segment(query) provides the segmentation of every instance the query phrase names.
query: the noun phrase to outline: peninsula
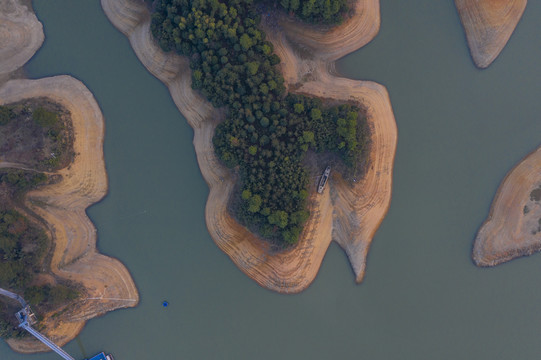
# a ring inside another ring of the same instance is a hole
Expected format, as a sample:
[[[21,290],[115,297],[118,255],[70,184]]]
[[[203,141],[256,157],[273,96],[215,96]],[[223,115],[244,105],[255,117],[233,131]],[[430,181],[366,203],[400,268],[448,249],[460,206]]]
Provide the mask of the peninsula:
[[[39,324],[43,332],[56,343],[63,345],[77,336],[87,320],[115,309],[136,306],[139,300],[137,289],[126,267],[118,260],[98,253],[96,249],[96,230],[85,212],[86,208],[104,197],[107,190],[107,181],[103,153],[104,120],[97,102],[83,83],[69,76],[58,76],[34,80],[23,79],[21,68],[42,44],[44,38],[42,26],[27,3],[17,0],[0,1],[0,106],[23,102],[46,101],[59,106],[67,112],[71,121],[72,145],[74,157],[68,161],[68,165],[58,169],[47,169],[47,176],[56,179],[25,194],[16,210],[42,229],[52,242],[51,253],[47,255],[47,270],[41,278],[53,283],[62,282],[77,284],[81,296],[59,314],[51,313],[38,314],[42,319]],[[34,338],[13,338],[6,341],[16,351],[28,353],[49,350]],[[43,171],[16,159],[11,159],[9,153],[0,159],[0,169],[18,169],[34,173]],[[50,165],[59,164],[53,160]]]
[[[380,23],[379,0],[360,0],[353,3],[350,15],[339,25],[331,28],[302,24],[283,13],[275,13],[271,19],[262,21],[261,25],[281,61],[280,69],[285,80],[285,86],[290,92],[340,102],[354,103],[367,110],[367,124],[369,140],[362,176],[354,179],[346,179],[336,172],[332,174],[323,193],[318,195],[314,184],[307,198],[310,215],[304,226],[298,242],[293,246],[277,250],[236,221],[227,207],[235,189],[236,175],[218,160],[212,142],[216,127],[226,118],[224,112],[215,108],[197,92],[193,90],[188,58],[171,53],[164,53],[150,34],[151,19],[149,10],[144,2],[125,0],[118,1],[102,0],[102,7],[113,24],[128,37],[137,55],[147,69],[167,85],[177,106],[194,130],[194,144],[200,168],[210,190],[205,213],[208,230],[216,243],[242,271],[266,288],[283,293],[295,293],[303,290],[314,280],[330,242],[334,240],[345,250],[351,262],[357,282],[362,282],[365,270],[367,253],[374,234],[388,209],[391,197],[392,170],[397,140],[397,130],[388,94],[384,87],[373,82],[355,81],[333,76],[333,61],[367,44],[378,33]]]
[[[470,52],[475,64],[480,68],[486,68],[492,63],[504,48],[521,18],[527,4],[527,0],[455,0],[455,4],[461,19],[466,35]]]

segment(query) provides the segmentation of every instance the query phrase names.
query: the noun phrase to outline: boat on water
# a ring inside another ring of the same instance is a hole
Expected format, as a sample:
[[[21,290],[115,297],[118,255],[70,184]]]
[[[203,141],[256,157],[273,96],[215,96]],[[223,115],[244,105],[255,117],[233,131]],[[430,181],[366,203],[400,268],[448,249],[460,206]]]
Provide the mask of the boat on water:
[[[110,354],[106,354],[103,352],[97,354],[96,355],[89,359],[87,360],[114,360],[114,357]]]
[[[322,193],[324,189],[327,182],[328,178],[330,174],[331,168],[330,166],[327,166],[320,180],[318,187],[318,193]]]

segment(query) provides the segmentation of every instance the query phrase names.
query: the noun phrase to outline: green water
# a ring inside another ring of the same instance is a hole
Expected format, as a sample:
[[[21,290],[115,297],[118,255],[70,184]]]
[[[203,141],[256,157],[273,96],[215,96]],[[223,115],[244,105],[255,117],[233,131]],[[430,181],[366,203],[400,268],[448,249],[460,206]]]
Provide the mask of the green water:
[[[111,187],[106,198],[88,211],[98,230],[100,251],[123,260],[133,275],[142,296],[138,308],[118,311],[89,322],[77,340],[65,346],[77,359],[104,349],[120,360],[173,359],[499,359],[535,359],[541,352],[541,288],[540,284],[541,256],[535,255],[491,269],[476,269],[469,257],[474,235],[486,216],[497,186],[511,167],[541,143],[541,90],[540,1],[531,1],[511,41],[490,69],[481,71],[473,67],[456,11],[451,1],[382,1],[382,30],[371,44],[340,61],[337,68],[348,77],[378,81],[388,87],[399,129],[392,204],[371,248],[364,284],[356,286],[346,258],[338,246],[332,244],[313,285],[301,295],[285,296],[262,289],[241,273],[211,241],[204,224],[204,207],[208,190],[199,171],[191,142],[193,133],[175,107],[165,87],[142,67],[124,37],[107,21],[97,1],[35,1],[38,18],[44,23],[46,43],[26,67],[31,78],[68,73],[83,81],[95,95],[106,118],[105,158]],[[0,343],[1,360],[57,360],[56,354],[19,356]],[[160,304],[165,298],[171,305],[165,309]]]

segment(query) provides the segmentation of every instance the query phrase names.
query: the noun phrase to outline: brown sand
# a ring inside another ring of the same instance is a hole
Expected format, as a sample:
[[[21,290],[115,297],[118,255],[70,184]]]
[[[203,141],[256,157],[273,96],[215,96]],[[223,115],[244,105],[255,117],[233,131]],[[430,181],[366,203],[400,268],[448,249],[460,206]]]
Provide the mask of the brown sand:
[[[473,254],[473,259],[478,266],[493,266],[521,256],[525,256],[541,250],[541,199],[533,197],[532,193],[536,188],[541,193],[541,146],[536,150],[527,156],[513,169],[508,173],[499,188],[492,204],[489,216],[479,231],[474,243]]]
[[[37,80],[15,80],[5,81],[33,55],[43,41],[42,25],[28,7],[13,0],[0,0],[0,105],[37,97],[46,97],[65,106],[71,114],[75,136],[74,151],[77,155],[71,165],[54,173],[62,175],[62,182],[27,193],[24,204],[46,221],[48,233],[52,236],[54,247],[50,269],[56,276],[79,283],[84,287],[85,297],[66,309],[65,313],[53,319],[50,314],[41,314],[45,318],[39,323],[45,326],[44,333],[58,344],[62,345],[73,339],[82,329],[87,320],[115,309],[136,306],[139,299],[136,287],[128,271],[119,260],[96,253],[96,231],[86,214],[86,208],[103,198],[107,190],[107,180],[103,155],[104,120],[99,107],[92,94],[80,81],[68,76],[59,76]],[[26,353],[49,350],[32,337],[24,340],[9,340],[8,344],[17,351]],[[0,162],[0,167],[26,168],[17,164]]]
[[[486,68],[493,62],[505,46],[523,14],[528,0],[455,0],[455,4],[459,13],[466,35],[471,54],[475,64],[480,68]]]
[[[0,82],[7,77],[8,74],[16,70],[26,63],[41,46],[44,40],[44,37],[42,25],[31,10],[26,6],[14,0],[0,0]]]
[[[358,179],[355,186],[351,186],[334,173],[323,195],[312,193],[309,200],[311,215],[297,245],[283,252],[273,252],[265,242],[252,234],[227,212],[227,203],[232,193],[235,179],[231,172],[219,163],[212,146],[212,138],[216,124],[223,118],[222,114],[190,88],[191,80],[187,59],[171,53],[165,55],[153,41],[149,31],[150,19],[148,11],[142,2],[126,0],[102,0],[102,7],[113,24],[128,37],[135,52],[147,69],[167,85],[177,106],[194,129],[194,144],[201,171],[210,189],[206,210],[206,223],[212,238],[243,272],[266,288],[283,293],[297,293],[309,286],[316,276],[327,248],[333,239],[344,248],[352,264],[358,283],[364,276],[367,252],[373,236],[389,207],[391,196],[392,169],[397,139],[397,130],[388,94],[384,87],[373,82],[353,81],[332,76],[327,69],[332,69],[332,61],[364,45],[374,37],[379,28],[379,0],[358,0],[353,17],[330,33],[324,33],[313,27],[295,24],[284,18],[281,23],[296,46],[309,47],[312,54],[311,60],[303,60],[293,51],[286,37],[269,36],[283,62],[282,69],[288,85],[304,82],[299,91],[317,96],[362,102],[368,109],[370,118],[371,140],[369,167],[363,179]]]

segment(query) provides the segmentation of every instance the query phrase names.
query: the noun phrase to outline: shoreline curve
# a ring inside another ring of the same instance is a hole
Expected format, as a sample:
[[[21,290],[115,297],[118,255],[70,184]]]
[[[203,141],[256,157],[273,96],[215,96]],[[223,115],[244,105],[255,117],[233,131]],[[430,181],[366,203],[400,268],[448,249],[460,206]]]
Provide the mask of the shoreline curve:
[[[356,81],[335,77],[330,72],[333,68],[333,61],[364,45],[374,37],[379,29],[379,0],[357,0],[352,17],[328,34],[306,25],[298,25],[283,17],[280,22],[290,39],[314,50],[313,59],[303,60],[294,51],[285,35],[279,38],[267,31],[267,36],[274,45],[276,54],[281,57],[283,75],[288,85],[297,84],[308,74],[312,79],[303,83],[298,91],[309,95],[360,102],[368,108],[371,139],[369,166],[365,176],[352,187],[339,175],[332,176],[323,194],[318,196],[314,191],[309,198],[311,216],[306,223],[299,242],[291,248],[280,252],[273,252],[268,243],[252,234],[228,213],[227,204],[232,194],[235,180],[233,174],[219,162],[214,153],[212,139],[216,126],[225,116],[191,88],[191,77],[187,59],[172,53],[163,53],[152,39],[149,12],[144,3],[126,0],[101,0],[102,7],[112,24],[128,37],[137,56],[151,73],[166,84],[176,105],[194,130],[194,144],[200,169],[209,189],[205,215],[208,230],[214,241],[243,272],[263,287],[282,293],[297,293],[307,288],[315,278],[330,242],[334,239],[345,250],[352,265],[357,283],[361,282],[365,273],[367,253],[374,234],[386,213],[391,199],[392,171],[397,139],[397,130],[387,90],[381,85],[372,82]]]

